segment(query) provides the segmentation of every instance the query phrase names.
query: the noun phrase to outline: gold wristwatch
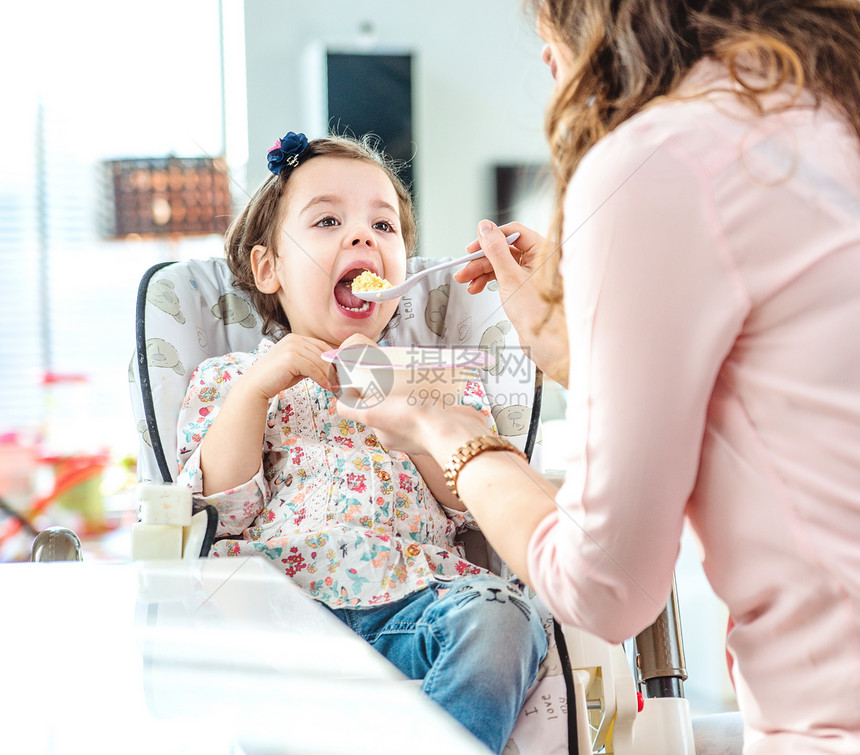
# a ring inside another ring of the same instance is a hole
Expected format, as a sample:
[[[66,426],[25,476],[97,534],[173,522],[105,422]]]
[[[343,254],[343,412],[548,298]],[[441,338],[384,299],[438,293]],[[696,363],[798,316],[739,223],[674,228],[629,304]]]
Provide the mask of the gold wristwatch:
[[[447,487],[459,498],[457,490],[457,480],[460,472],[465,464],[478,455],[486,451],[512,451],[527,460],[526,455],[509,441],[498,436],[490,434],[485,434],[472,439],[458,448],[444,467],[443,472]]]

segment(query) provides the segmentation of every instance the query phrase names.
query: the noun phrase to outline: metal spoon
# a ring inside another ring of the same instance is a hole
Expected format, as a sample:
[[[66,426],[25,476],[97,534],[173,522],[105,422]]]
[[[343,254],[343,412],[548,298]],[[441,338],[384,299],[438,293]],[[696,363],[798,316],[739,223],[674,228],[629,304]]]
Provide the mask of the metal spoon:
[[[404,282],[389,288],[366,291],[352,291],[353,295],[360,299],[373,302],[388,301],[402,296],[414,285],[423,278],[436,271],[464,264],[468,262],[485,256],[484,251],[480,250],[462,257],[451,260],[415,273]],[[513,244],[520,236],[518,231],[506,237],[507,244]]]

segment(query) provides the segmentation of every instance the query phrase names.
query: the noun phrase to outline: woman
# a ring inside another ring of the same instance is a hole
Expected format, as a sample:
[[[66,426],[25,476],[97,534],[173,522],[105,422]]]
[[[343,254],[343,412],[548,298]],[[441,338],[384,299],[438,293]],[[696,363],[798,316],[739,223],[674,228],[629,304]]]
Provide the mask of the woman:
[[[502,557],[538,591],[558,618],[616,642],[646,627],[665,605],[685,520],[697,536],[706,574],[735,623],[729,641],[739,705],[745,721],[745,753],[860,753],[860,338],[860,4],[854,0],[616,0],[547,0],[535,3],[545,59],[558,83],[546,120],[558,187],[556,218],[548,242],[524,226],[480,223],[477,243],[487,254],[457,274],[475,292],[495,277],[506,311],[540,366],[568,384],[566,483],[558,493],[518,458],[482,436],[484,429],[465,412],[421,410],[393,397],[374,410],[350,413],[378,429],[385,444],[435,457]],[[522,233],[512,249],[503,240],[512,230]]]

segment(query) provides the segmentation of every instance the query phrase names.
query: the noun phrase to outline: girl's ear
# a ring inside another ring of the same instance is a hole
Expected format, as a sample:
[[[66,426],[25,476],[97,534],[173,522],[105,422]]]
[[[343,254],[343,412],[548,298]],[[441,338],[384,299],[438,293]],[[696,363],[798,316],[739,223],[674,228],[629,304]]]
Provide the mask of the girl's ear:
[[[277,271],[274,257],[269,251],[267,247],[260,245],[255,245],[250,252],[251,264],[256,286],[261,293],[268,294],[275,294],[280,288],[280,282],[277,276]]]

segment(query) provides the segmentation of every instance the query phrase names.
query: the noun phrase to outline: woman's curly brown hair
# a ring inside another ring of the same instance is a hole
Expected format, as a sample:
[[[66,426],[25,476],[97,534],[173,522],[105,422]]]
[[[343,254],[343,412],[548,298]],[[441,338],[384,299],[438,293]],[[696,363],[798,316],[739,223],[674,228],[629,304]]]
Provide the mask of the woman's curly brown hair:
[[[234,277],[234,285],[247,294],[253,306],[262,318],[262,333],[276,338],[290,331],[290,325],[277,297],[260,292],[255,284],[251,261],[251,249],[260,244],[276,255],[283,208],[285,204],[282,200],[287,194],[291,176],[295,168],[317,157],[334,157],[367,161],[379,167],[389,176],[398,197],[401,228],[405,247],[410,254],[415,248],[417,237],[417,226],[410,191],[398,175],[398,165],[379,149],[377,137],[367,135],[359,139],[343,136],[332,136],[311,140],[294,168],[285,167],[279,175],[272,175],[259,187],[242,211],[228,228],[225,239],[225,249],[228,266]]]
[[[817,102],[826,101],[837,108],[860,139],[860,2],[853,0],[526,0],[540,21],[573,54],[570,76],[559,84],[547,111],[546,124],[556,189],[555,209],[545,254],[561,257],[564,195],[571,177],[586,152],[602,137],[659,97],[670,96],[697,61],[707,57],[724,63],[737,84],[739,95],[758,111],[763,113],[762,96],[791,83],[798,94],[802,88],[812,93]],[[557,265],[546,264],[546,298],[552,305],[560,305],[561,295]]]

